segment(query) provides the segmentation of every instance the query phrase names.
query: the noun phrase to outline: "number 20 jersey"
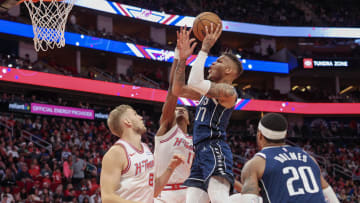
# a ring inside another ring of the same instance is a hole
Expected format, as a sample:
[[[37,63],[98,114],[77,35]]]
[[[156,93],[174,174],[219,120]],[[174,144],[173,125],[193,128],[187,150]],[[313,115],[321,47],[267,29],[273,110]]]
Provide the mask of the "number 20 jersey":
[[[266,160],[265,170],[262,178],[259,184],[261,188],[261,196],[263,197],[264,203],[268,202],[277,203],[303,202],[310,203],[325,203],[325,199],[322,190],[320,178],[320,170],[318,166],[312,158],[305,151],[298,147],[286,146],[278,146],[276,147],[266,147],[256,154]]]

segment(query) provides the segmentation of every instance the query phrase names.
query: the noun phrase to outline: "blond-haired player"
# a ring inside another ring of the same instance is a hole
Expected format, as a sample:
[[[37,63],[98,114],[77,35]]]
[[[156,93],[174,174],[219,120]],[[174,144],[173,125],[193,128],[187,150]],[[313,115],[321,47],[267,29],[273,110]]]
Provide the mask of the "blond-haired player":
[[[142,118],[130,105],[120,105],[110,112],[108,120],[108,125],[112,133],[120,138],[105,154],[102,161],[102,168],[100,180],[102,200],[104,203],[121,202],[138,202],[149,203],[153,202],[154,193],[159,193],[167,182],[176,167],[183,162],[183,158],[178,155],[174,155],[163,174],[154,180],[154,158],[152,153],[146,144],[141,142],[141,136],[147,131]]]

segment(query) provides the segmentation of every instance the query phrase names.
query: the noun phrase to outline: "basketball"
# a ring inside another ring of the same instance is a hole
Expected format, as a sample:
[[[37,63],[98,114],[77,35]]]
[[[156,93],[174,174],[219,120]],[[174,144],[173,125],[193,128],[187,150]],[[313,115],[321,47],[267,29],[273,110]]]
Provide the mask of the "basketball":
[[[219,24],[220,24],[222,28],[222,22],[218,15],[214,13],[210,12],[205,12],[201,13],[197,16],[196,17],[193,24],[193,32],[195,36],[198,40],[203,41],[204,38],[206,34],[205,26],[208,26],[209,32],[211,28],[211,23],[213,23],[214,29],[214,31],[218,23]]]

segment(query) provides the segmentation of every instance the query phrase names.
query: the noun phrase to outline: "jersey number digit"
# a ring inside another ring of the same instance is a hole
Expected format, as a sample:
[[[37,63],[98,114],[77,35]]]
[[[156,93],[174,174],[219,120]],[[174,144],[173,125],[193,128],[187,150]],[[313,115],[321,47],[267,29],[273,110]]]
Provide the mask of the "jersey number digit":
[[[155,174],[151,173],[149,175],[149,185],[152,186],[153,186],[154,180],[154,175]]]
[[[192,154],[194,153],[190,152],[189,151],[187,162],[190,166],[191,164],[193,159],[192,156],[193,158]]]
[[[199,107],[199,110],[196,116],[195,120],[197,121],[199,117],[200,114],[203,114],[201,116],[201,120],[199,121],[203,122],[205,114],[206,114],[206,109],[207,111],[206,107]]]
[[[305,194],[305,190],[308,193],[315,193],[319,192],[319,187],[317,183],[311,167],[306,166],[302,166],[298,168],[292,167],[286,167],[282,169],[283,174],[287,174],[291,172],[292,176],[287,181],[287,185],[288,191],[290,196],[300,195],[301,194]],[[297,191],[295,191],[293,184],[293,182],[299,180],[299,174],[304,187],[304,188],[299,187]],[[309,178],[313,187],[314,188],[311,188],[309,182]]]

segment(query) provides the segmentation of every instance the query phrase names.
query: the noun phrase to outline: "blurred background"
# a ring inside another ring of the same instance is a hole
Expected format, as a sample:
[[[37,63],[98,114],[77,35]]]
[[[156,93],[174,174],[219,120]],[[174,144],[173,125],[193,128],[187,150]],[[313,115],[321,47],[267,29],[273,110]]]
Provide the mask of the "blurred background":
[[[92,3],[79,0],[70,13],[66,27],[66,47],[37,53],[33,47],[31,23],[28,11],[23,3],[0,13],[0,196],[2,202],[100,202],[99,178],[102,156],[116,140],[110,133],[106,125],[107,115],[112,108],[123,103],[132,105],[143,116],[148,130],[142,139],[152,147],[168,85],[169,72],[176,43],[176,30],[179,25],[191,24],[193,17],[204,11],[216,12],[224,22],[224,31],[209,56],[216,57],[225,51],[232,51],[243,63],[246,72],[234,82],[239,98],[238,105],[232,116],[228,131],[228,139],[234,155],[234,172],[238,179],[245,162],[257,152],[255,137],[259,120],[265,111],[283,112],[289,121],[288,144],[302,146],[318,160],[324,176],[332,186],[341,202],[360,202],[360,79],[360,1],[350,0],[337,1],[325,0],[312,1],[308,0],[260,0],[256,1],[242,0],[203,0],[187,1],[144,0],[108,2],[104,0],[98,0]],[[274,106],[266,106],[267,110],[255,107],[246,108],[262,100],[275,102]],[[185,104],[194,112],[195,101],[181,99],[178,104]],[[302,111],[303,105],[308,109],[314,109],[314,113]],[[337,104],[336,108],[327,107],[324,103]],[[62,109],[60,113],[55,113],[55,108]],[[317,108],[322,108],[322,113],[316,113]],[[310,106],[315,103],[321,103],[318,107]]]

